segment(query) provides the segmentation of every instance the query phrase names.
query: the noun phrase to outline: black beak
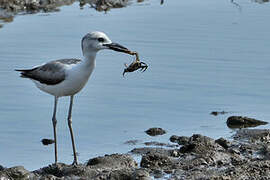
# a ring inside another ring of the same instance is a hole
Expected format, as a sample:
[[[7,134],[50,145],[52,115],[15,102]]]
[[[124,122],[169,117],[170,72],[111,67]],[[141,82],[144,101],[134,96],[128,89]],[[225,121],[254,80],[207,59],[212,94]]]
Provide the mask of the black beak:
[[[122,52],[127,53],[131,51],[125,47],[122,46],[116,43],[112,43],[108,44],[102,44],[112,50],[120,52]]]

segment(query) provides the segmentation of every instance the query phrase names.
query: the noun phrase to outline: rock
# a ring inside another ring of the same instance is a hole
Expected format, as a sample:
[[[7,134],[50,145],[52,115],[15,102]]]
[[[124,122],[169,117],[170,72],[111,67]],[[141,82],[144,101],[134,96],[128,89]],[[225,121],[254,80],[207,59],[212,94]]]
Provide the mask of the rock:
[[[164,154],[160,153],[151,153],[151,152],[142,156],[141,164],[140,162],[141,167],[152,169],[171,169],[173,164],[174,164],[172,159],[168,156]]]
[[[0,165],[0,171],[4,170],[5,168],[4,167]]]
[[[269,142],[270,140],[270,130],[268,129],[241,129],[236,132],[236,134],[232,137],[236,140],[248,140],[249,142],[254,143],[255,141],[262,142]]]
[[[120,169],[129,168],[133,168],[137,167],[137,163],[136,162],[130,155],[124,154],[114,154],[110,155],[106,155],[102,157],[97,157],[89,160],[87,164],[89,167],[97,169],[99,168],[108,169]]]
[[[228,147],[231,146],[231,142],[230,142],[227,140],[223,138],[218,138],[220,139],[215,140],[215,142],[224,148],[226,149],[230,148]]]
[[[87,164],[87,167],[94,169],[100,172],[96,177],[95,179],[102,179],[121,180],[132,179],[134,169],[137,168],[137,164],[135,160],[129,155],[125,154],[113,154],[111,155],[106,155],[102,157],[97,157],[89,160]]]
[[[154,177],[155,178],[162,178],[164,175],[163,171],[158,169],[155,169],[152,173],[152,174]]]
[[[194,134],[194,135],[190,137],[188,143],[187,143],[180,148],[180,152],[185,153],[190,152],[194,152],[200,154],[204,154],[210,151],[217,150],[223,150],[220,148],[222,148],[219,144],[215,143],[215,141],[211,138],[204,136],[203,136],[199,134]]]
[[[170,155],[172,150],[161,148],[148,147],[145,147],[141,148],[133,148],[135,149],[131,150],[131,153],[136,154],[144,155],[148,153],[160,153],[168,155]]]
[[[0,179],[6,180],[11,179],[33,179],[56,180],[65,179],[69,180],[78,179],[86,179],[101,180],[105,179],[116,180],[150,180],[152,177],[162,179],[269,179],[270,175],[270,151],[269,138],[270,130],[266,129],[246,129],[237,131],[233,141],[222,138],[215,140],[209,137],[198,134],[195,134],[190,137],[184,137],[185,140],[181,148],[172,148],[168,149],[159,147],[159,148],[150,147],[140,148],[136,148],[131,151],[142,155],[140,165],[142,166],[138,168],[137,164],[129,154],[117,154],[107,155],[90,159],[86,165],[80,164],[76,166],[68,165],[61,163],[55,165],[51,165],[32,172],[27,171],[21,166],[9,168],[4,168],[0,165]],[[178,142],[180,136],[174,136],[169,139],[174,142]]]
[[[140,168],[140,169],[135,170],[132,175],[132,179],[130,180],[151,180],[152,178],[150,176],[149,172],[145,169]]]
[[[179,138],[179,136],[173,135],[170,137],[170,141],[174,143],[178,143],[177,142]]]
[[[76,166],[71,165],[67,165],[63,163],[58,163],[57,165],[53,164],[46,167],[44,167],[38,170],[33,171],[33,173],[37,175],[37,176],[46,177],[48,176],[56,178],[63,178],[61,177],[69,178],[73,177],[73,179],[80,177],[84,177],[91,178],[95,177],[99,172],[98,172],[95,170],[81,164],[80,164]]]
[[[150,141],[152,142],[145,142],[144,144],[147,146],[156,146],[167,147],[172,148],[177,147],[179,146],[167,143],[163,143],[155,141]]]
[[[56,142],[52,139],[45,139],[45,138],[41,140],[42,144],[45,146],[55,143]]]
[[[125,142],[124,143],[124,144],[131,145],[135,145],[139,143],[141,141],[137,140],[129,140]]]
[[[0,179],[11,179],[9,178],[14,179],[27,180],[33,177],[33,174],[28,171],[22,166],[14,166],[16,167],[7,168],[0,171]]]
[[[124,168],[124,169],[115,170],[110,173],[105,173],[107,174],[108,174],[106,178],[106,179],[115,180],[124,180],[131,179],[133,172],[133,170]],[[98,177],[95,179],[101,179],[103,178],[98,178]],[[101,173],[101,175],[104,174],[104,173]],[[104,178],[104,175],[103,176]]]
[[[176,143],[178,143],[180,145],[184,145],[188,143],[189,139],[189,137],[183,136],[179,136],[173,135],[170,137],[170,141]]]
[[[245,117],[239,116],[232,116],[227,119],[227,126],[230,128],[238,128],[255,127],[260,125],[264,125],[269,123],[264,121],[254,119],[252,118]]]
[[[153,136],[162,135],[166,133],[166,131],[161,128],[149,128],[149,129],[145,131],[148,135]]]
[[[226,114],[230,112],[220,111],[221,112],[216,111],[212,111],[210,114],[215,116],[220,115]]]
[[[64,163],[59,163],[56,165],[51,165],[40,169],[33,172],[36,176],[44,178],[53,179],[61,178],[68,179],[79,179],[83,178],[90,179],[97,179],[95,180],[102,179],[121,180],[130,179],[133,175],[134,171],[137,167],[137,164],[130,155],[124,154],[114,154],[110,155],[107,155],[100,157],[93,158],[89,160],[86,166],[81,164],[76,166],[63,164]]]

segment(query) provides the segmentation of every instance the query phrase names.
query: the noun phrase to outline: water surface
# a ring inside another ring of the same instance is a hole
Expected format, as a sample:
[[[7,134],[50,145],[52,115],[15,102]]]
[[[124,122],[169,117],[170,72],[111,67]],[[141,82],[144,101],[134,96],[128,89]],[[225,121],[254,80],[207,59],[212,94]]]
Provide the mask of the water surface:
[[[12,23],[5,24],[0,31],[0,92],[1,96],[0,107],[0,143],[1,165],[7,166],[22,165],[31,170],[50,164],[54,161],[53,146],[45,147],[41,145],[40,139],[53,137],[51,119],[53,107],[53,97],[38,90],[31,81],[19,78],[19,73],[12,71],[17,68],[26,68],[60,58],[81,58],[80,41],[83,35],[92,30],[105,31],[112,40],[139,52],[142,60],[149,64],[149,69],[144,73],[137,72],[128,74],[123,79],[122,74],[125,63],[131,62],[132,58],[127,55],[111,51],[100,52],[97,56],[97,66],[91,78],[85,88],[75,98],[73,113],[73,125],[80,162],[86,162],[90,157],[118,152],[122,153],[143,145],[130,146],[123,143],[128,140],[137,139],[143,142],[152,140],[167,142],[169,137],[174,134],[181,135],[191,135],[195,133],[200,133],[214,138],[231,136],[233,131],[226,127],[226,118],[231,115],[243,115],[267,121],[270,119],[269,85],[270,77],[269,50],[270,44],[269,25],[270,13],[270,3],[257,3],[253,1],[244,0],[236,1],[241,8],[227,0],[218,1],[214,0],[165,1],[161,6],[159,1],[150,0],[140,4],[134,3],[126,8],[114,9],[105,14],[86,7],[80,11],[78,3],[61,8],[60,12],[41,14],[17,16]],[[58,123],[59,161],[70,164],[73,158],[71,144],[66,120],[69,98],[60,99],[57,117]],[[143,131],[155,126],[167,129],[167,135],[156,137],[148,137]],[[233,113],[215,117],[210,115],[210,111],[224,111]],[[261,127],[269,128],[269,124]]]

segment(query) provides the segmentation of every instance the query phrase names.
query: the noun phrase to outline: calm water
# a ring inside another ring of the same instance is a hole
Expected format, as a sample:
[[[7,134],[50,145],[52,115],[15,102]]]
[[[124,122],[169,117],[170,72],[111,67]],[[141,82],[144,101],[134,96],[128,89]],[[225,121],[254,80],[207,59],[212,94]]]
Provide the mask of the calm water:
[[[0,107],[0,152],[1,156],[0,164],[8,167],[16,165],[23,165],[30,170],[45,166],[53,162],[53,146],[45,147],[41,145],[40,139],[53,137],[51,120],[53,105],[53,97],[38,90],[31,81],[19,78],[19,73],[12,71],[16,68],[26,68],[59,58],[72,57],[81,58],[80,40],[82,36],[91,30],[100,30],[106,32],[112,40],[139,52],[142,60],[151,65],[145,73],[136,72],[122,77],[123,63],[132,61],[132,58],[127,55],[109,51],[100,52],[97,57],[97,66],[89,82],[82,92],[76,96],[73,114],[73,123],[80,162],[86,162],[90,157],[118,152],[127,152],[143,144],[133,146],[122,144],[128,140],[136,139],[142,142],[153,140],[167,142],[169,137],[174,134],[181,135],[191,135],[196,132],[216,138],[223,136],[228,138],[232,135],[233,131],[226,127],[226,120],[229,115],[243,115],[263,120],[270,121],[270,51],[270,23],[270,2],[262,4],[247,0],[236,1],[241,6],[241,10],[228,0],[209,0],[167,1],[161,6],[159,1],[150,0],[140,4],[135,3],[126,8],[115,9],[106,14],[97,12],[89,8],[79,9],[78,3],[61,8],[61,12],[54,13],[19,16],[15,18],[14,22],[7,24],[0,30],[0,92],[1,96]],[[71,163],[73,158],[69,133],[66,120],[68,104],[68,98],[62,98],[59,103],[58,120],[59,158],[61,162]],[[154,126],[162,127],[168,131],[167,135],[159,137],[148,137],[143,131]],[[208,114],[212,111],[223,111],[228,111],[233,113],[215,117]],[[261,127],[268,129],[270,125]]]

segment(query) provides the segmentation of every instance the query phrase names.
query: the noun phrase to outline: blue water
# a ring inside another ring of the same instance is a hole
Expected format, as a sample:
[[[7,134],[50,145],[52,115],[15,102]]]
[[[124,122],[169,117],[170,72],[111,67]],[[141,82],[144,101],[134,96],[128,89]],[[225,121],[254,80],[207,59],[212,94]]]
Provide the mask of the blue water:
[[[125,141],[136,139],[142,142],[155,140],[167,143],[170,135],[189,135],[200,133],[214,138],[223,137],[230,138],[234,131],[226,127],[226,117],[233,115],[243,115],[263,120],[270,121],[270,62],[270,23],[270,2],[262,4],[247,0],[237,1],[241,9],[227,0],[211,0],[165,1],[161,6],[159,1],[152,0],[142,3],[134,3],[126,8],[114,9],[105,14],[86,7],[81,11],[77,2],[70,6],[62,7],[60,12],[17,16],[12,23],[5,24],[0,30],[0,94],[1,98],[0,105],[0,164],[7,167],[18,165],[22,165],[31,171],[54,162],[53,146],[45,147],[40,143],[41,138],[53,138],[51,119],[53,107],[53,97],[38,90],[31,81],[19,78],[18,72],[12,71],[17,68],[27,68],[60,58],[81,58],[80,41],[83,35],[92,30],[105,31],[112,40],[140,53],[141,60],[148,64],[149,68],[145,73],[135,72],[122,77],[124,63],[130,63],[133,59],[127,55],[111,51],[101,51],[97,57],[97,67],[85,88],[75,98],[73,113],[73,125],[80,162],[86,162],[90,157],[118,152],[123,153],[144,145],[140,144],[133,146],[124,144]],[[73,159],[70,138],[66,121],[69,98],[60,99],[57,117],[58,123],[59,161],[70,164]],[[162,127],[168,132],[165,136],[148,137],[143,131],[151,127]],[[210,115],[210,111],[224,111],[231,113],[215,117]],[[269,128],[268,124],[260,128]]]

